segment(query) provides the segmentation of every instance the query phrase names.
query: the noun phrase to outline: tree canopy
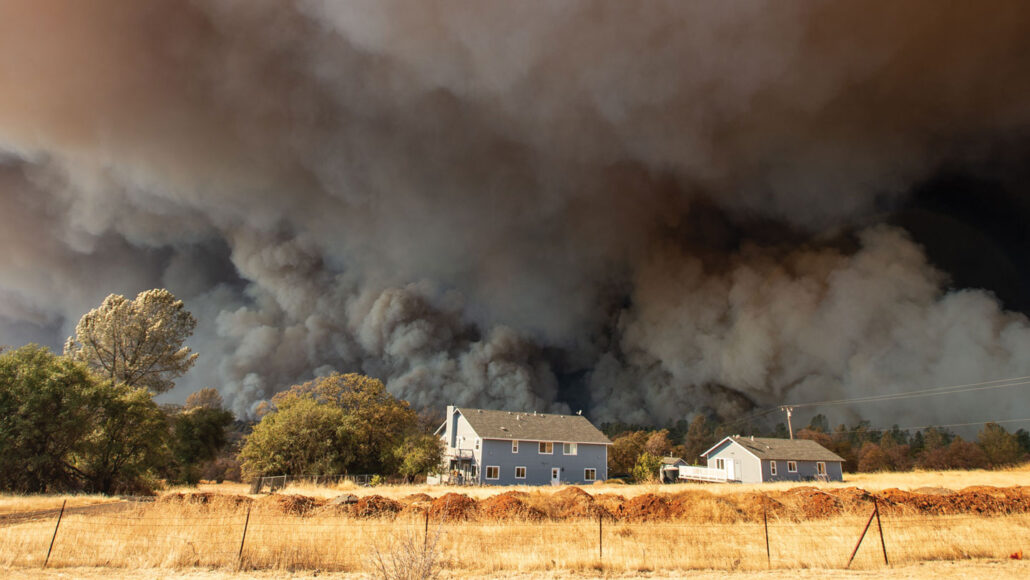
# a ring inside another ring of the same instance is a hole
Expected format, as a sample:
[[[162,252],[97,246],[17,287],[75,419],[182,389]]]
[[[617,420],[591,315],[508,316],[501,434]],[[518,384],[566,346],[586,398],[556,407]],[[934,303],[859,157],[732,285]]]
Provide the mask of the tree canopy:
[[[291,388],[274,396],[267,412],[247,440],[240,454],[246,475],[276,474],[395,473],[405,459],[394,452],[418,426],[417,416],[406,401],[399,400],[387,392],[381,381],[363,375],[335,373]],[[408,470],[418,470],[423,467],[413,458]]]
[[[83,362],[113,382],[130,386],[146,388],[155,394],[166,392],[174,386],[173,379],[180,377],[194,364],[197,357],[184,343],[196,327],[196,320],[185,308],[183,303],[165,288],[141,292],[133,301],[115,293],[107,297],[100,306],[84,315],[77,324],[75,336],[68,339],[65,348],[65,354]]]

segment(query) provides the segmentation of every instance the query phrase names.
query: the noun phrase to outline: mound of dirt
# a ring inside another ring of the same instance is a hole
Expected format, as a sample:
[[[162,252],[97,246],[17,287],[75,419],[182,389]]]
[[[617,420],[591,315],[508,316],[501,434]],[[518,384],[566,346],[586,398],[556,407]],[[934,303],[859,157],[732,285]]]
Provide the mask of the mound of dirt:
[[[446,520],[467,520],[472,518],[476,515],[477,507],[477,502],[466,495],[449,492],[431,502],[429,509],[430,517]]]
[[[618,515],[622,518],[633,521],[653,521],[669,519],[672,514],[668,498],[649,493],[632,498],[623,504]]]
[[[478,506],[480,518],[489,519],[516,519],[539,520],[544,518],[545,514],[538,509],[528,506],[525,500],[521,496],[529,496],[522,492],[506,492],[480,501]]]
[[[596,503],[594,497],[578,487],[571,486],[563,489],[551,496],[549,503],[551,517],[560,519],[588,517],[595,517],[599,515],[612,515],[604,507]]]
[[[326,502],[322,499],[298,495],[284,495],[274,494],[269,496],[261,498],[255,502],[256,506],[262,509],[286,515],[296,515],[301,516],[306,515],[316,509],[324,506]]]
[[[783,503],[767,495],[752,492],[733,497],[736,502],[733,511],[729,511],[730,506],[725,506],[722,502],[732,504],[725,498],[716,498],[714,504],[723,508],[719,518],[714,521],[727,522],[734,522],[742,520],[754,522],[761,522],[764,517],[772,519],[781,517],[786,511]]]
[[[377,495],[372,495],[361,497],[355,505],[354,514],[360,517],[379,517],[392,516],[398,513],[403,508],[402,504],[394,500]]]
[[[788,508],[790,512],[805,519],[832,517],[842,513],[842,502],[836,497],[825,491],[812,487],[800,487],[789,490],[780,496],[780,501]]]

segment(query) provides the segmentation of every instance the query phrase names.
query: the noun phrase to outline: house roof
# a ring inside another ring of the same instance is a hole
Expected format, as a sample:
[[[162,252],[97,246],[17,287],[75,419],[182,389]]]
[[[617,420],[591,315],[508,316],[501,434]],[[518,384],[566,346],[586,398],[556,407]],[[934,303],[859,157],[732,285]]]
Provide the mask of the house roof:
[[[464,408],[455,409],[462,414],[479,437],[486,439],[548,441],[578,443],[611,444],[610,440],[588,420],[580,415],[537,414],[531,413]]]
[[[675,465],[679,463],[687,464],[682,458],[678,457],[666,456],[667,457],[662,457],[661,461],[663,465]]]
[[[760,459],[775,460],[816,461],[844,461],[841,457],[812,440],[802,439],[787,439],[731,436],[726,438],[701,455],[706,456],[723,443],[728,440],[735,442]]]

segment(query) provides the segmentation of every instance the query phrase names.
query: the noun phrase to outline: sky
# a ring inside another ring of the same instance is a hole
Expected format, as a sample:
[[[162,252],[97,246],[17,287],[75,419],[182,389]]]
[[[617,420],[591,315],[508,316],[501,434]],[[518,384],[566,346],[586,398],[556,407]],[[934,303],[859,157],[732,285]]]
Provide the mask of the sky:
[[[663,425],[700,414],[727,421],[774,405],[866,396],[1030,375],[1030,267],[1026,157],[1030,133],[1030,7],[1017,1],[981,6],[934,2],[603,2],[220,0],[77,3],[9,0],[0,11],[0,344],[42,343],[59,349],[82,315],[112,293],[130,296],[156,286],[173,291],[200,322],[188,343],[201,357],[166,398],[176,402],[202,387],[215,387],[240,416],[287,386],[335,371],[369,373],[421,410],[456,406],[585,413],[592,419]],[[833,421],[912,425],[1030,417],[1030,399],[1021,386],[989,392],[827,409]]]

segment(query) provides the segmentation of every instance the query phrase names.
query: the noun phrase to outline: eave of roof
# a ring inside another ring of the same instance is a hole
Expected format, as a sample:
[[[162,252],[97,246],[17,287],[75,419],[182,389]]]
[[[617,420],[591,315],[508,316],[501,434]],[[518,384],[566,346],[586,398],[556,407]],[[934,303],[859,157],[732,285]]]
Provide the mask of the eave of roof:
[[[479,437],[483,439],[538,441],[610,445],[613,443],[588,420],[580,415],[566,415],[529,413],[463,408],[457,408],[456,411],[462,414]]]

